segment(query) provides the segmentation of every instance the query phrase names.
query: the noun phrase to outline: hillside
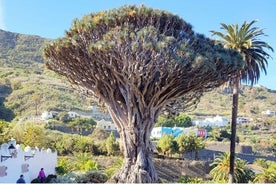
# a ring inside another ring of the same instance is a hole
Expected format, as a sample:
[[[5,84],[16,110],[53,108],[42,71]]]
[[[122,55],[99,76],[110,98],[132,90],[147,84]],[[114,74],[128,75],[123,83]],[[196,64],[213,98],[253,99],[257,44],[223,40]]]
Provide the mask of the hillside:
[[[15,119],[27,119],[31,117],[39,116],[44,110],[68,111],[73,108],[85,110],[91,103],[89,99],[80,95],[63,79],[45,68],[42,53],[44,45],[52,40],[45,39],[38,36],[18,34],[0,30],[0,115],[0,119],[4,119],[8,121]],[[242,86],[240,93],[239,115],[245,115],[251,117],[256,117],[260,116],[262,111],[267,110],[276,111],[276,92],[263,87],[255,87],[251,88],[247,86]],[[230,116],[231,111],[232,95],[222,88],[218,88],[205,94],[195,110],[189,113],[192,117],[213,116],[218,114]]]
[[[65,80],[51,71],[46,69],[42,55],[43,47],[49,40],[36,36],[13,33],[0,30],[0,111],[0,118],[9,121],[15,118],[18,119],[26,119],[38,116],[45,110],[68,111],[73,108],[84,108],[86,103],[86,99],[76,93]]]
[[[15,33],[8,32],[6,31],[0,30],[0,66],[5,68],[18,68],[25,69],[29,67],[38,69],[35,67],[41,68],[41,64],[45,63],[41,55],[44,44],[49,41],[49,40],[42,38],[38,36],[26,35]]]
[[[251,86],[241,86],[239,93],[240,93],[239,98],[239,109],[238,116],[246,116],[254,118],[262,117],[262,111],[269,110],[276,111],[276,91],[271,90],[261,86],[249,87]],[[221,87],[207,93],[201,98],[200,102],[195,110],[188,113],[192,116],[209,116],[222,115],[229,116],[231,115],[232,101],[232,96],[231,89],[227,88]]]

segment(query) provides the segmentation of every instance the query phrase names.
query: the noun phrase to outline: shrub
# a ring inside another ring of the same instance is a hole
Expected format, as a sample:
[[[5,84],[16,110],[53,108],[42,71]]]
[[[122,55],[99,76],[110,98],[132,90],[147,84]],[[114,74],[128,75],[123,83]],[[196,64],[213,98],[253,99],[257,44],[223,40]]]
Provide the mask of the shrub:
[[[114,163],[110,167],[106,168],[104,172],[106,173],[109,178],[114,175],[117,170],[119,170],[122,165],[123,161],[123,159],[121,158],[117,158],[119,159],[116,159]]]
[[[108,179],[107,175],[99,171],[88,171],[90,172],[81,173],[79,172],[69,173],[63,176],[58,176],[57,178],[53,178],[51,181],[51,182],[56,183],[103,183],[107,181]]]
[[[181,176],[181,177],[178,181],[178,183],[202,183],[203,182],[202,178],[194,178],[186,176]]]
[[[103,183],[107,181],[108,180],[108,176],[105,174],[98,171],[90,171],[88,172],[87,172],[81,175],[77,178],[77,183]]]

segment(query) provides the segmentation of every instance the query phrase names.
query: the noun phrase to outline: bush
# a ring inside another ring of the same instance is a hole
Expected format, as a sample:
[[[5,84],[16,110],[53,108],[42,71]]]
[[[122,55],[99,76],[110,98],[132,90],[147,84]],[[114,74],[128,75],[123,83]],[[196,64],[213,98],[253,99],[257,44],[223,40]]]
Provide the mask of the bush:
[[[36,178],[32,180],[31,183],[40,183],[40,179]]]
[[[109,178],[110,178],[114,175],[116,171],[120,169],[123,163],[123,159],[121,158],[116,159],[115,161],[110,167],[106,168],[104,172],[106,173]]]
[[[193,178],[186,176],[181,176],[181,177],[178,181],[178,183],[202,183],[203,182],[202,178]]]
[[[54,180],[58,177],[55,175],[51,174],[47,176],[45,182],[46,183],[51,183],[53,179]]]
[[[45,182],[46,183],[52,183],[52,181],[55,181],[57,177],[56,175],[51,174],[47,176]],[[41,182],[39,178],[36,178],[32,180],[31,183],[41,183]]]
[[[77,180],[77,183],[103,183],[107,181],[108,180],[108,176],[107,175],[102,173],[98,171],[89,171],[84,174],[80,175]]]
[[[56,183],[103,183],[107,181],[108,179],[107,175],[99,171],[87,171],[89,172],[81,173],[77,172],[71,173],[69,173],[63,176],[58,176],[58,177],[51,180],[51,182]]]

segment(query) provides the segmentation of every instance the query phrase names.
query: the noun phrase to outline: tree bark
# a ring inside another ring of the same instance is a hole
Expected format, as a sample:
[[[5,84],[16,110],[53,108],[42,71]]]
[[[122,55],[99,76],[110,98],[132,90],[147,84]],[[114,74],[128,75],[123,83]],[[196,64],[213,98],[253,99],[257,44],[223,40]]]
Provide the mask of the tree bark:
[[[160,180],[159,179],[156,173],[154,165],[152,159],[152,152],[150,147],[146,146],[145,142],[138,141],[138,145],[130,145],[126,144],[127,148],[132,147],[132,149],[130,153],[129,151],[125,157],[125,159],[123,165],[118,173],[115,174],[113,178],[114,178],[115,182],[124,183],[156,183]],[[139,135],[134,135],[134,137],[139,137]]]
[[[231,130],[230,155],[230,159],[229,176],[229,183],[233,183],[234,181],[234,171],[235,155],[235,151],[236,133],[237,118],[238,108],[238,99],[239,81],[239,77],[236,77],[234,80],[233,96],[232,103],[232,117]]]
[[[121,142],[121,146],[123,149],[124,156],[124,160],[123,164],[121,168],[112,178],[112,182],[121,183],[160,183],[159,177],[158,177],[152,160],[153,154],[153,146],[150,140],[150,136],[155,120],[155,115],[152,113],[148,113],[154,115],[146,118],[143,115],[147,116],[146,113],[140,113],[140,118],[137,113],[133,113],[134,115],[126,117],[132,117],[127,121],[123,122],[124,117],[118,117],[118,113],[115,113],[112,109],[108,109],[113,120],[117,126],[120,136]],[[133,128],[134,124],[136,126]],[[149,110],[146,111],[150,112]]]

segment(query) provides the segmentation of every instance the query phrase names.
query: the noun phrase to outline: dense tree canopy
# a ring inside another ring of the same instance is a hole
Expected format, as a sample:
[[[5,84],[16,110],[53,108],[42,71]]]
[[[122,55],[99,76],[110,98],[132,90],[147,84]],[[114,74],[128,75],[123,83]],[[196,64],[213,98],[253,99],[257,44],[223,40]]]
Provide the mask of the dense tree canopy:
[[[126,93],[129,89],[123,89],[126,84],[132,89],[139,93],[142,99],[141,103],[151,106],[163,107],[165,105],[169,104],[167,99],[171,101],[184,96],[185,102],[191,102],[185,106],[188,106],[195,103],[204,91],[222,84],[228,77],[229,72],[237,70],[240,65],[240,59],[239,55],[231,50],[227,50],[201,35],[193,32],[191,25],[185,22],[177,16],[164,11],[151,9],[144,7],[138,8],[134,6],[126,6],[121,8],[97,13],[84,16],[82,20],[75,19],[71,28],[64,37],[49,45],[45,50],[45,55],[48,60],[47,65],[49,68],[67,77],[71,83],[90,94],[91,93],[108,104],[115,102],[121,109],[127,109],[126,105]]]
[[[48,68],[66,77],[76,87],[87,94],[99,98],[106,106],[119,131],[122,145],[124,152],[125,160],[121,170],[114,178],[116,182],[159,182],[151,159],[152,151],[152,145],[150,141],[150,133],[159,114],[165,109],[169,111],[181,108],[186,109],[195,105],[204,92],[220,85],[229,79],[234,71],[241,68],[240,55],[235,51],[226,49],[200,34],[194,33],[190,25],[177,16],[165,11],[148,8],[144,6],[139,7],[133,6],[125,6],[120,8],[86,15],[80,20],[76,19],[70,29],[65,36],[46,46],[44,51]],[[175,103],[180,107],[176,108]]]

